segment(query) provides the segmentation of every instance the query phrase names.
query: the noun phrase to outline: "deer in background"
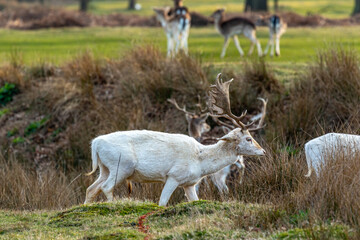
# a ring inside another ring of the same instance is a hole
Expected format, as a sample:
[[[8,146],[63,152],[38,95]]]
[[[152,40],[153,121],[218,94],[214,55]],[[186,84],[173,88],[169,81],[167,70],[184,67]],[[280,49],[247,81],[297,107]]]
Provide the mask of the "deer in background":
[[[305,144],[305,151],[306,159],[308,167],[308,172],[305,176],[310,178],[313,168],[317,177],[319,177],[321,169],[327,162],[328,158],[334,158],[340,152],[343,154],[350,156],[360,152],[360,136],[358,135],[347,134],[337,133],[329,133],[316,138],[309,141]]]
[[[275,52],[276,56],[280,56],[280,37],[286,32],[287,26],[287,25],[280,16],[276,15],[272,15],[268,20],[267,24],[269,28],[269,41],[265,49],[264,54],[265,55],[266,55],[271,45],[270,57],[274,55],[274,39],[275,41]]]
[[[177,109],[184,113],[188,124],[188,132],[189,136],[194,138],[199,142],[201,142],[202,135],[207,132],[209,132],[211,128],[210,127],[206,122],[207,118],[208,118],[209,114],[202,109],[200,104],[199,106],[200,110],[200,114],[193,113],[186,110],[186,107],[180,108],[175,99],[168,99],[168,103],[169,102],[174,105]]]
[[[126,181],[149,182],[161,182],[165,183],[160,197],[159,206],[165,206],[176,188],[180,186],[184,188],[185,194],[189,201],[199,200],[194,186],[204,177],[214,173],[231,164],[235,163],[238,155],[264,156],[265,151],[253,138],[250,132],[258,129],[250,127],[254,124],[245,124],[241,121],[246,115],[236,116],[231,111],[229,93],[229,87],[232,80],[225,82],[221,81],[219,73],[216,81],[216,85],[212,85],[209,92],[210,96],[209,106],[212,116],[228,118],[237,128],[220,138],[216,144],[204,145],[198,142],[194,138],[181,134],[172,134],[154,131],[142,130],[120,131],[99,136],[91,141],[92,170],[88,175],[93,174],[99,166],[100,174],[98,178],[86,191],[85,203],[92,202],[101,191],[106,195],[108,201],[113,201],[113,192],[116,185]]]
[[[167,37],[167,56],[173,56],[178,53],[179,49],[182,49],[187,55],[188,51],[188,39],[191,22],[191,17],[189,12],[187,8],[182,6],[182,2],[180,2],[175,4],[175,9],[171,9],[170,7],[160,8],[153,8],[154,11],[158,20],[161,24],[164,29],[165,33]]]
[[[250,20],[246,18],[238,17],[231,18],[226,20],[224,14],[225,9],[217,9],[211,16],[215,22],[215,27],[220,34],[224,37],[224,43],[223,48],[221,54],[221,58],[225,57],[226,50],[229,44],[230,38],[233,38],[235,45],[241,56],[244,56],[244,53],[240,45],[237,35],[242,34],[250,40],[252,44],[249,50],[248,55],[252,54],[254,46],[257,46],[258,55],[262,57],[262,51],[260,43],[256,37],[256,27],[254,23]]]

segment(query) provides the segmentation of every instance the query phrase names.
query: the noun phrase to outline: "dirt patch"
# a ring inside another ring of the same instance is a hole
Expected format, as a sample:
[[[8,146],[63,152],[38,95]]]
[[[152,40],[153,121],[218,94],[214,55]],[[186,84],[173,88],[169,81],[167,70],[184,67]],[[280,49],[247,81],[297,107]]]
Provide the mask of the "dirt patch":
[[[160,26],[159,22],[156,20],[155,16],[142,16],[131,14],[112,13],[112,14],[100,16],[82,12],[66,10],[61,8],[49,7],[39,5],[17,4],[9,4],[7,5],[2,5],[2,9],[0,12],[0,27],[7,28],[28,30],[46,28],[73,27],[79,27],[102,26],[106,27],[127,26],[152,27]],[[360,23],[360,15],[342,19],[330,19],[317,15],[302,16],[293,12],[284,12],[279,14],[287,22],[289,27],[312,26],[334,26],[338,25],[343,26],[355,25]],[[212,19],[197,12],[191,12],[191,25],[194,27],[200,27],[212,24]],[[226,17],[240,16],[249,18],[255,22],[261,17],[269,17],[269,13],[228,13]]]

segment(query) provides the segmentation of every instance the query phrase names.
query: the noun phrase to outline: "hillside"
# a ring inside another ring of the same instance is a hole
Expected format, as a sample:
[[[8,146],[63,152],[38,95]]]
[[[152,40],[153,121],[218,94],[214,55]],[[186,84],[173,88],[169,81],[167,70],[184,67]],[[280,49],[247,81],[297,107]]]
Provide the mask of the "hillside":
[[[30,238],[43,239],[215,239],[313,239],[350,239],[355,236],[353,230],[348,226],[333,222],[318,222],[311,219],[303,212],[289,215],[285,211],[277,209],[270,205],[246,204],[239,202],[232,202],[200,201],[179,204],[165,208],[159,207],[151,202],[136,201],[123,199],[114,203],[101,203],[77,206],[61,211],[49,211],[21,212],[0,210],[0,235],[0,239],[26,239]]]

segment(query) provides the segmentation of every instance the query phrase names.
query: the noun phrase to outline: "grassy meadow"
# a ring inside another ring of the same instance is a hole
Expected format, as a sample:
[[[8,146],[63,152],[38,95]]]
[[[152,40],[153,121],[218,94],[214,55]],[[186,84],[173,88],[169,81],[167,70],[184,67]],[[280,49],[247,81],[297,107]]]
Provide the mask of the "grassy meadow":
[[[86,51],[90,51],[98,58],[117,58],[136,46],[152,44],[160,48],[162,52],[166,53],[166,38],[162,28],[148,28],[128,27],[106,28],[95,27],[97,28],[79,28],[51,29],[31,31],[24,31],[0,29],[0,64],[7,63],[12,54],[16,53],[22,60],[25,65],[32,65],[43,62],[54,64],[61,64]],[[268,62],[283,65],[303,64],[312,61],[316,51],[331,43],[339,43],[346,47],[354,49],[360,49],[360,26],[350,27],[302,28],[289,28],[281,40],[281,50],[282,56],[278,58],[267,57]],[[205,28],[191,28],[189,40],[189,48],[190,54],[200,56],[203,62],[223,65],[240,63],[249,57],[241,58],[232,40],[230,44],[224,59],[219,58],[222,49],[223,39],[212,26]],[[257,35],[264,50],[267,43],[268,30],[260,26]],[[240,43],[246,54],[251,43],[248,39],[241,37]],[[252,56],[257,56],[256,47]]]

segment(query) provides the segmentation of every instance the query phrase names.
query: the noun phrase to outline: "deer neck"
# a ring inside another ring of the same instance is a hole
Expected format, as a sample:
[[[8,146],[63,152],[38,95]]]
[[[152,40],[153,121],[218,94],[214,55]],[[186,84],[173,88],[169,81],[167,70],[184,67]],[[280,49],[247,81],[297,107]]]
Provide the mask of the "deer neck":
[[[223,34],[223,30],[221,26],[221,25],[223,22],[224,16],[222,15],[219,17],[214,19],[214,21],[215,29],[221,34]]]
[[[235,162],[236,162],[237,157],[235,145],[230,144],[224,141],[220,141],[217,143],[212,145],[208,145],[204,146],[204,148],[200,150],[200,163],[202,174],[202,176],[208,175],[214,173]]]

